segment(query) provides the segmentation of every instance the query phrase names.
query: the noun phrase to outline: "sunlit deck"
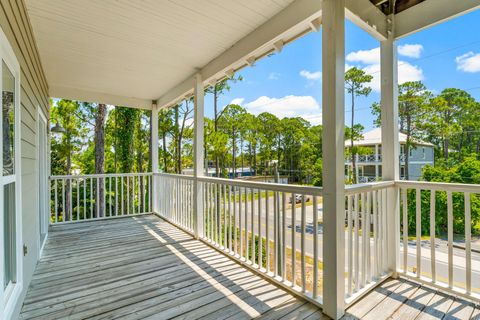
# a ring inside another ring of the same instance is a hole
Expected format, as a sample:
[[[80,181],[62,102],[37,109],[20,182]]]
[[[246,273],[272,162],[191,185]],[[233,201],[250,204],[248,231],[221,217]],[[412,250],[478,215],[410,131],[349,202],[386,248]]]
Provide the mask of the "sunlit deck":
[[[51,227],[48,240],[42,258],[38,264],[20,315],[24,319],[96,319],[117,318],[140,319],[148,318],[165,319],[177,317],[186,319],[201,318],[215,319],[222,318],[253,318],[257,317],[277,319],[282,317],[300,319],[306,318],[313,319],[321,318],[321,313],[317,307],[291,295],[249,271],[225,256],[155,216],[141,216],[133,218],[113,219],[55,226]]]
[[[252,318],[273,319],[320,319],[324,317],[317,307],[281,289],[241,266],[237,263],[168,223],[153,215],[93,221],[51,226],[48,240],[25,299],[21,315],[21,319],[142,319],[146,318],[155,319],[181,318],[186,319],[248,319]],[[404,280],[389,280],[347,310],[345,318],[352,319],[466,319],[477,316],[480,311],[472,304]]]

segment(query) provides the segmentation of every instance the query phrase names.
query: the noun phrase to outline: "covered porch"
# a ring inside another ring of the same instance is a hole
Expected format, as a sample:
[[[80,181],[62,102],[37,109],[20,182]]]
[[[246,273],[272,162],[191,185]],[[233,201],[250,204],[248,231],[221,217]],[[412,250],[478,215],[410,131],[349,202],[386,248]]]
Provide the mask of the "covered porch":
[[[147,214],[104,220],[51,226],[48,239],[42,257],[37,266],[20,315],[20,319],[118,319],[171,319],[321,319],[325,317],[319,307],[285,290],[246,268],[202,242],[155,215]],[[384,282],[358,302],[347,309],[344,319],[477,319],[480,309],[472,303],[411,281],[390,279]]]
[[[79,1],[32,1],[27,6],[46,72],[51,96],[152,110],[151,147],[152,172],[50,177],[50,215],[42,217],[51,223],[44,248],[23,303],[21,319],[92,318],[162,319],[167,318],[226,318],[317,319],[327,316],[331,318],[367,319],[468,318],[477,316],[480,282],[472,256],[471,235],[465,228],[464,261],[454,261],[453,226],[449,224],[448,239],[442,252],[435,247],[435,228],[430,229],[431,249],[421,247],[422,194],[435,198],[435,192],[447,194],[449,222],[453,219],[452,193],[461,194],[465,200],[465,222],[470,221],[470,196],[480,194],[480,186],[399,181],[399,160],[397,80],[398,66],[396,40],[407,35],[478,7],[478,1],[425,0],[421,1],[314,0],[225,2],[214,8],[198,1],[168,3],[153,2],[144,7],[128,3],[100,2],[86,11]],[[284,46],[305,34],[320,31],[322,35],[322,58],[323,187],[283,185],[205,177],[204,154],[204,89],[269,54],[281,51]],[[381,43],[381,72],[382,182],[346,186],[344,176],[345,143],[344,128],[345,21],[348,17]],[[160,173],[158,159],[158,111],[191,96],[194,102],[193,176]],[[416,200],[416,221],[407,221],[408,206],[412,198]],[[173,15],[183,16],[187,32],[168,19]],[[77,11],[75,23],[66,27],[63,16]],[[414,224],[416,239],[409,243],[409,223]],[[435,206],[430,209],[431,223],[435,224]],[[162,18],[146,16],[146,12],[158,13]],[[442,268],[437,267],[436,258],[442,256]],[[94,19],[100,11],[105,19]],[[125,68],[127,59],[136,62]],[[230,21],[232,29],[222,30]],[[100,184],[107,192],[98,192]]]

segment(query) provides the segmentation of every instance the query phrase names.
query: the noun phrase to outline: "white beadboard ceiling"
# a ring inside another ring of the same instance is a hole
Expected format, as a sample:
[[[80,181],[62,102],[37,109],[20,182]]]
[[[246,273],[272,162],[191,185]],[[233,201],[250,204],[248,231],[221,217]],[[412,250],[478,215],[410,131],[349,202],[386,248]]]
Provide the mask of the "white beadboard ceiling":
[[[148,107],[149,102],[160,97],[173,87],[202,67],[288,6],[294,0],[95,0],[26,0],[27,8],[52,97],[91,100],[95,99],[99,102],[137,104],[142,107]]]

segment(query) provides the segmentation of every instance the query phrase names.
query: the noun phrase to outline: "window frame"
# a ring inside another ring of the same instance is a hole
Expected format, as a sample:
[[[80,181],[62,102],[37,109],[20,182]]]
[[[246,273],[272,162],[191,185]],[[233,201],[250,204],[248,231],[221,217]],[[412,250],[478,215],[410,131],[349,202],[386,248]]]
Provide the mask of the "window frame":
[[[15,79],[14,110],[14,174],[3,177],[3,151],[0,154],[0,162],[2,165],[2,174],[0,177],[0,186],[4,189],[9,183],[15,183],[15,232],[16,278],[16,282],[10,283],[4,290],[5,259],[4,236],[0,237],[0,273],[1,277],[0,304],[0,317],[8,318],[12,316],[14,309],[23,289],[23,245],[22,222],[21,179],[21,125],[20,102],[20,87],[21,71],[19,63],[11,46],[3,31],[0,28],[0,58],[5,64]],[[0,228],[3,232],[5,216],[4,209],[4,190],[0,191]],[[2,74],[0,78],[0,85],[3,89],[3,63],[0,67]],[[2,132],[3,118],[3,114],[0,112],[0,132]],[[3,139],[0,145],[0,150],[3,150]],[[2,98],[0,105],[4,102]]]

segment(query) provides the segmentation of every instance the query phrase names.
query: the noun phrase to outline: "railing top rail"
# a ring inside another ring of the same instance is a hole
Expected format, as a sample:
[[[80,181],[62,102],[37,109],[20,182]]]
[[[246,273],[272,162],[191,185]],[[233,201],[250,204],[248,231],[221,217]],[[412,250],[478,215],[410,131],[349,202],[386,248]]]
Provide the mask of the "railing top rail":
[[[308,186],[303,186],[287,184],[272,183],[262,182],[257,182],[237,180],[209,177],[198,177],[199,181],[203,182],[224,184],[226,185],[256,189],[266,190],[300,194],[310,195],[315,196],[322,196],[322,188],[318,187]]]
[[[169,178],[175,178],[187,180],[193,180],[195,179],[194,176],[190,175],[186,175],[170,173],[154,173],[155,176],[163,176]]]
[[[118,173],[98,174],[94,174],[72,175],[59,175],[49,176],[49,180],[69,179],[92,178],[98,178],[119,177],[129,177],[146,176],[150,176],[153,174],[150,172],[146,173]]]
[[[392,181],[385,181],[366,183],[351,185],[349,185],[345,186],[345,195],[350,195],[358,193],[372,191],[381,189],[394,186],[396,182]]]
[[[412,181],[398,180],[394,183],[401,188],[416,188],[424,190],[448,191],[459,192],[465,192],[480,193],[480,184],[470,184],[452,183],[436,182],[416,181]]]

